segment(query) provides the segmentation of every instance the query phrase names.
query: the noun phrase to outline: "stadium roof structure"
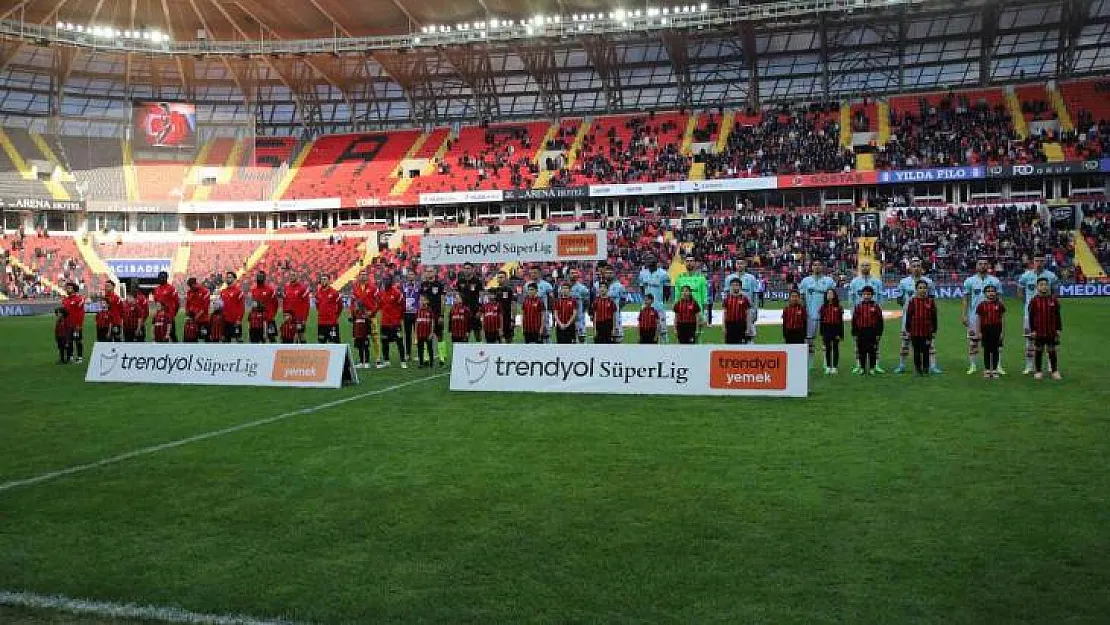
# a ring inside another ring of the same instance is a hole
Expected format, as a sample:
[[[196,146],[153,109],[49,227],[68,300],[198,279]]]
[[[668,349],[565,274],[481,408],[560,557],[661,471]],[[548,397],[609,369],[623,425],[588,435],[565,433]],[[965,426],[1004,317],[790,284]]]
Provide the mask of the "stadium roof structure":
[[[308,0],[278,3],[261,0],[19,0],[0,12],[0,122],[31,116],[82,124],[92,134],[116,132],[134,98],[197,101],[199,121],[212,132],[247,119],[259,134],[317,133],[468,122],[691,108],[742,107],[774,102],[836,99],[1101,74],[1110,69],[1110,0],[785,0],[757,3],[732,1],[684,5],[665,2],[623,8],[590,0],[452,0]]]

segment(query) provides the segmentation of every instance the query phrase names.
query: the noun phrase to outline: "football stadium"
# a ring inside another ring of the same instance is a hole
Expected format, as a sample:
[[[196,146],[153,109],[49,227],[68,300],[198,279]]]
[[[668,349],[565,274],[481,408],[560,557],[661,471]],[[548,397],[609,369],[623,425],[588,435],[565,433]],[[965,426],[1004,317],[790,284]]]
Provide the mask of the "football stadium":
[[[1110,282],[1110,0],[361,0],[0,0],[0,623],[16,625],[490,623],[1110,623],[1110,385],[1106,384]]]

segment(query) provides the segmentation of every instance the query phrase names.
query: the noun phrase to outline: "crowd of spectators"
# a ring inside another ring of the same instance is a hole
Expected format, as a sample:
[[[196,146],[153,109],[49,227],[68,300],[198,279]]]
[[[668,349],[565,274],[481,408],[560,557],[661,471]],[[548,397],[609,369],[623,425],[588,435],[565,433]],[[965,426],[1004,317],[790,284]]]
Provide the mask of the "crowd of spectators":
[[[564,185],[581,177],[582,183],[613,184],[686,180],[692,160],[681,153],[681,144],[666,139],[680,134],[682,130],[674,120],[656,121],[654,114],[628,118],[623,125],[624,132],[618,132],[616,127],[610,126],[601,136],[596,126],[584,137],[577,164],[572,172],[563,172],[557,178],[559,185]]]
[[[1010,114],[1003,104],[992,106],[984,101],[971,102],[967,97],[950,94],[937,103],[921,97],[918,110],[899,113],[892,108],[890,114],[891,135],[888,144],[878,147],[875,157],[876,168],[885,169],[905,169],[958,166],[1010,162],[1021,163],[1046,161],[1038,139],[1032,137],[1023,141],[1019,140]]]
[[[724,150],[719,154],[700,153],[699,158],[706,163],[706,178],[722,178],[822,173],[851,171],[855,164],[854,152],[840,146],[839,103],[811,104],[800,108],[786,107],[765,112],[762,121],[755,126],[737,125],[730,133]]]
[[[1103,268],[1110,267],[1110,205],[1106,202],[1098,202],[1091,204],[1085,204],[1081,206],[1083,217],[1081,224],[1081,233],[1086,239],[1092,251],[1096,256]]]
[[[938,210],[909,208],[893,210],[884,226],[875,251],[886,272],[898,274],[906,271],[911,258],[920,258],[932,269],[936,277],[955,280],[972,272],[979,257],[991,259],[993,272],[1003,279],[1016,279],[1036,254],[1048,255],[1048,267],[1066,279],[1073,275],[1070,234],[1056,231],[1045,219],[1037,206],[1004,205],[965,207]]]

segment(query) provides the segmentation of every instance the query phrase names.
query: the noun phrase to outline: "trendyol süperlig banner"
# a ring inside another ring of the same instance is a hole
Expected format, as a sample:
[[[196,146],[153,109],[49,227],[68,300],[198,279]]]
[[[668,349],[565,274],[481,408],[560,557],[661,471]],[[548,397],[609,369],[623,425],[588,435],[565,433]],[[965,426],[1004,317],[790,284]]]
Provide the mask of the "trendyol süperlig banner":
[[[427,265],[456,265],[466,263],[547,262],[583,260],[602,260],[607,258],[607,236],[604,230],[588,230],[584,231],[550,231],[473,235],[424,235],[421,239],[421,263]]]
[[[807,349],[805,345],[760,345],[738,346],[710,345],[580,345],[559,346],[540,345],[457,344],[453,349],[450,389],[454,391],[475,391],[660,395],[714,395],[804,397],[808,394]]]
[[[106,382],[248,386],[340,388],[344,380],[344,371],[349,369],[347,378],[357,384],[357,375],[351,366],[348,345],[281,345],[273,344],[251,345],[227,344],[135,343],[97,342],[94,347],[86,374],[86,382]]]

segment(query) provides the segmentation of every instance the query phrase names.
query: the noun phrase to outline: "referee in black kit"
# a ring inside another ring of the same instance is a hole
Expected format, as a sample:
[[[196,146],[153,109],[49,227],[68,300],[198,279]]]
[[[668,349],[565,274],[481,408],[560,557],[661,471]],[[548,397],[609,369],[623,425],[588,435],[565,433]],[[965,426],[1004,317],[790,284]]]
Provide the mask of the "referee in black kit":
[[[420,285],[420,295],[426,298],[431,308],[436,314],[437,318],[435,328],[435,333],[438,344],[438,357],[441,365],[445,364],[446,342],[444,333],[443,310],[443,304],[445,289],[443,282],[437,278],[434,267],[426,266],[423,271],[423,276]]]
[[[476,274],[472,263],[463,263],[462,269],[457,277],[455,287],[459,296],[470,312],[470,330],[476,341],[482,341],[482,326],[480,316],[480,298],[483,288],[481,277]]]

